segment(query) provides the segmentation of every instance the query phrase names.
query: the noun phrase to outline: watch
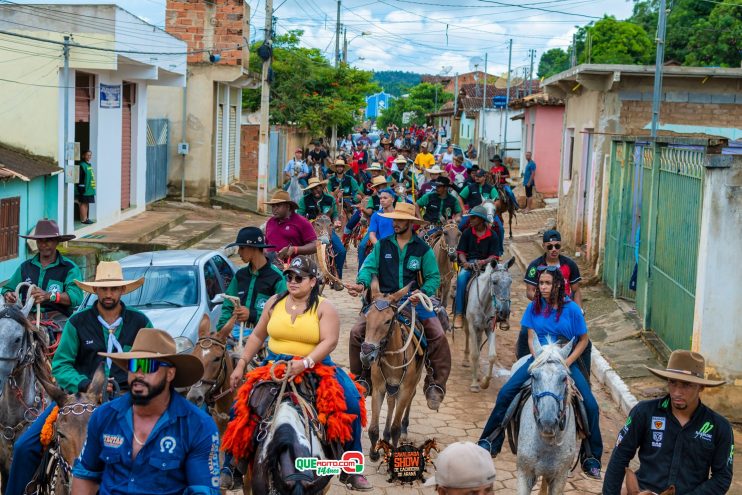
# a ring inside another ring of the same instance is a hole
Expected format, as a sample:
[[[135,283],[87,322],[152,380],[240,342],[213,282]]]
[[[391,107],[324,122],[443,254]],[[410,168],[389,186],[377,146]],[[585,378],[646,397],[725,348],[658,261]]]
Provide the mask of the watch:
[[[59,298],[59,293],[55,291],[56,292],[52,292],[49,298],[50,301],[54,303],[56,303]]]

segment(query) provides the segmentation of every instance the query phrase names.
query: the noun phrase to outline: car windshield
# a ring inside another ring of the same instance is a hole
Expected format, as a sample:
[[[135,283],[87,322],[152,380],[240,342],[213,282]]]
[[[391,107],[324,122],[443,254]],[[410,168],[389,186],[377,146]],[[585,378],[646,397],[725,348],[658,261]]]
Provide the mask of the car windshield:
[[[198,274],[195,266],[146,266],[142,267],[123,267],[124,278],[128,280],[136,280],[144,275],[145,281],[142,287],[122,297],[122,302],[128,306],[138,308],[194,306],[198,304]],[[88,304],[92,304],[96,299],[94,295],[89,299]]]

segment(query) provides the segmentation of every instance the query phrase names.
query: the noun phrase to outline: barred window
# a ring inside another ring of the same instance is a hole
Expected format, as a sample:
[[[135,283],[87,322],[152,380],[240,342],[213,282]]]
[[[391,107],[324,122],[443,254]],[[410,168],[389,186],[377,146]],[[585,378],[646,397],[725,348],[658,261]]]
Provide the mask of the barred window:
[[[11,259],[18,256],[19,248],[19,237],[20,205],[20,197],[0,199],[0,261]]]

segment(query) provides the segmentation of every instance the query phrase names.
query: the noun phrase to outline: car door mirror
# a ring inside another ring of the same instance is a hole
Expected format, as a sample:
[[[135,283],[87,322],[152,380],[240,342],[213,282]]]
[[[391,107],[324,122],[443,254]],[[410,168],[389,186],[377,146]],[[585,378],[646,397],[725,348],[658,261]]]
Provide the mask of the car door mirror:
[[[211,302],[212,305],[222,304],[224,301],[224,294],[222,294],[220,293],[213,297],[210,302]]]

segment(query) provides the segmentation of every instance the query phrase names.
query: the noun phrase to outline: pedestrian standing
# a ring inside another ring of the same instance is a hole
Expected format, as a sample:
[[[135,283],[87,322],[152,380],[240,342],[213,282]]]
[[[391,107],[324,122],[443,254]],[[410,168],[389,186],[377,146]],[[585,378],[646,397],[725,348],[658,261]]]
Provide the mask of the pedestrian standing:
[[[95,223],[89,217],[89,212],[90,204],[95,203],[96,183],[93,168],[91,163],[92,157],[92,151],[88,150],[83,153],[80,163],[80,172],[79,181],[77,185],[77,195],[79,206],[79,214],[81,223],[86,224],[90,224]]]
[[[535,188],[536,164],[532,159],[532,152],[526,152],[525,155],[527,162],[524,172],[523,181],[526,197],[526,207],[524,213],[529,213],[532,208],[532,199],[534,188]]]

